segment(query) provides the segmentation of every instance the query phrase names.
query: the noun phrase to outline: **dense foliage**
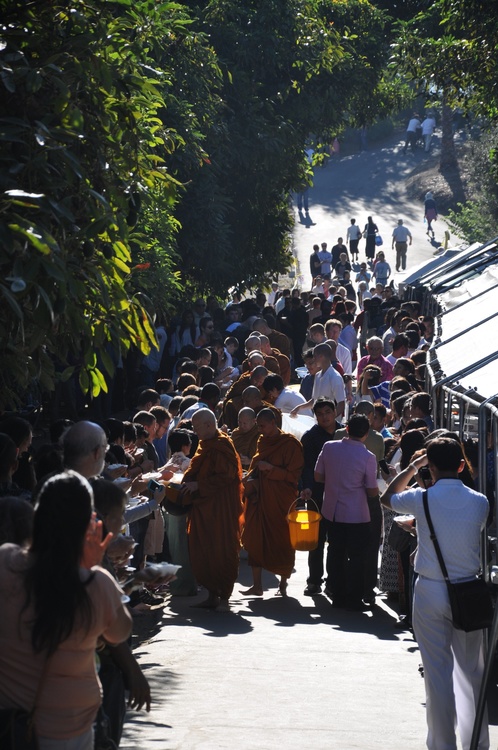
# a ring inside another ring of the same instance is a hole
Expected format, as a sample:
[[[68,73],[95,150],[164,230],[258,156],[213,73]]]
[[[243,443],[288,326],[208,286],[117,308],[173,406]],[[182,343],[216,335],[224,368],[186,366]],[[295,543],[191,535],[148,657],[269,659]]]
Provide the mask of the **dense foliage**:
[[[113,3],[25,3],[21,1],[4,4],[0,59],[3,113],[0,122],[0,347],[2,363],[0,374],[0,406],[10,405],[34,377],[45,387],[52,388],[56,377],[69,377],[76,368],[82,387],[96,395],[106,387],[105,374],[112,374],[114,361],[135,345],[146,354],[155,340],[150,309],[136,291],[151,291],[155,309],[179,284],[174,272],[174,236],[177,226],[173,211],[179,184],[166,167],[166,159],[184,141],[163,119],[166,104],[163,94],[171,83],[167,72],[150,66],[154,39],[159,46],[169,37],[184,38],[189,18],[173,3],[132,9]],[[139,228],[136,223],[140,214],[144,217]]]
[[[118,358],[135,346],[145,354],[154,343],[153,312],[166,315],[184,292],[210,291],[223,295],[231,285],[253,286],[288,268],[291,221],[289,194],[310,179],[303,153],[306,142],[326,143],[345,126],[369,123],[397,97],[395,87],[382,81],[388,43],[385,14],[365,0],[212,0],[206,3],[178,3],[149,0],[72,0],[68,2],[5,0],[0,30],[0,351],[3,366],[0,375],[0,408],[14,404],[33,378],[50,390],[58,379],[78,375],[82,388],[98,395]]]

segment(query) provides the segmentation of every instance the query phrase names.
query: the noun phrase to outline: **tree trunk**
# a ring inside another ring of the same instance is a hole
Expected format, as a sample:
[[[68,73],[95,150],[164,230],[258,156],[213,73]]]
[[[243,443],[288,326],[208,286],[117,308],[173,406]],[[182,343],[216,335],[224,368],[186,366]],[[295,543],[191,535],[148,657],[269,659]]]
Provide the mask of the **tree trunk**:
[[[452,122],[452,109],[448,104],[446,92],[443,90],[442,105],[442,134],[441,147],[440,170],[442,172],[449,170],[457,169],[458,165],[453,133]]]

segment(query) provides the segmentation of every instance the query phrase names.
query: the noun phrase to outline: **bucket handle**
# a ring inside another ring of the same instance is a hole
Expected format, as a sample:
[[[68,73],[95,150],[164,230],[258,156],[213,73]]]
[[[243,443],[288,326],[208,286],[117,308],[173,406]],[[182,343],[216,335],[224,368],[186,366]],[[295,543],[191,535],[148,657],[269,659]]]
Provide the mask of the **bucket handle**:
[[[320,509],[319,508],[316,502],[313,498],[309,498],[308,500],[301,498],[305,503],[306,505],[306,509],[308,509],[307,507],[307,503],[311,501],[315,506],[316,510],[319,515],[321,515]],[[293,507],[293,506],[297,506],[297,497],[291,504],[289,508],[287,516],[288,515],[289,515]]]

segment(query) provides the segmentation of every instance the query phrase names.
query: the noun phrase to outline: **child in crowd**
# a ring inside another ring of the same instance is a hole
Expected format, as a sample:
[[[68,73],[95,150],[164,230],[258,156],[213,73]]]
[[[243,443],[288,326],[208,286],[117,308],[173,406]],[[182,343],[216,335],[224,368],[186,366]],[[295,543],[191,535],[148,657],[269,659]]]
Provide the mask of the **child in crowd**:
[[[239,343],[236,337],[232,336],[228,336],[224,341],[224,347],[227,353],[231,356],[232,360],[232,366],[236,367],[240,364],[235,355],[239,347]]]
[[[163,378],[159,378],[156,382],[156,389],[160,396],[160,405],[167,409],[173,397],[174,393],[173,383],[171,379]]]
[[[170,433],[168,437],[168,444],[172,455],[166,466],[176,472],[180,472],[184,473],[190,465],[190,460],[189,455],[191,451],[192,442],[189,432],[183,429],[179,429]]]

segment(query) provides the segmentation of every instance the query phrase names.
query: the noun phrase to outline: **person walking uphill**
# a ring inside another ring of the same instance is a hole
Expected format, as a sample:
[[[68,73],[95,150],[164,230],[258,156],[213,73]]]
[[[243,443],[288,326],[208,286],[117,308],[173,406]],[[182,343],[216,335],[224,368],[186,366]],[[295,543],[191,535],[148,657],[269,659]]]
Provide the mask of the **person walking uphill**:
[[[428,466],[434,484],[427,490],[427,502],[434,529],[451,582],[473,580],[480,570],[480,538],[488,516],[488,502],[485,496],[465,486],[458,476],[465,466],[461,445],[451,438],[436,438],[429,443],[426,454],[417,458],[395,478],[381,497],[382,504],[398,513],[411,513],[416,519],[418,545],[414,566],[418,576],[415,585],[413,605],[413,626],[423,662],[426,694],[426,711],[428,728],[427,743],[429,750],[457,750],[455,724],[459,729],[463,750],[469,750],[484,666],[483,647],[483,631],[465,632],[454,627],[447,588],[430,533],[423,503],[423,488],[407,489],[409,483],[423,466]],[[485,715],[479,739],[478,750],[486,750],[490,747],[487,720]]]
[[[375,256],[376,244],[376,236],[378,232],[378,228],[370,215],[367,219],[367,223],[364,229],[363,236],[366,240],[366,245],[365,250],[366,258],[371,262]]]
[[[403,225],[403,219],[398,219],[397,225],[394,229],[392,235],[392,247],[396,249],[396,271],[399,271],[401,267],[404,271],[406,268],[406,258],[408,243],[412,245],[412,236],[408,228]]]
[[[210,410],[202,408],[192,416],[193,429],[199,438],[199,446],[183,478],[182,501],[187,504],[192,503],[188,519],[188,537],[191,566],[196,580],[208,590],[208,598],[198,606],[225,612],[229,610],[229,601],[238,573],[241,525],[243,516],[242,493],[242,473],[241,462],[230,438],[217,429],[215,416]]]
[[[434,238],[434,231],[432,227],[432,222],[437,220],[438,216],[436,204],[432,193],[430,191],[426,193],[424,201],[424,218],[427,222],[428,227],[426,232],[427,234],[432,233]]]
[[[261,434],[245,483],[246,504],[245,509],[245,525],[242,538],[244,548],[247,550],[253,575],[253,586],[243,593],[247,595],[263,596],[262,577],[263,568],[281,577],[278,594],[285,596],[287,589],[287,580],[290,576],[294,566],[295,552],[291,545],[287,517],[291,505],[297,496],[297,488],[304,462],[302,445],[292,434],[284,433],[277,427],[274,414],[270,409],[262,409],[257,416],[257,424]]]

